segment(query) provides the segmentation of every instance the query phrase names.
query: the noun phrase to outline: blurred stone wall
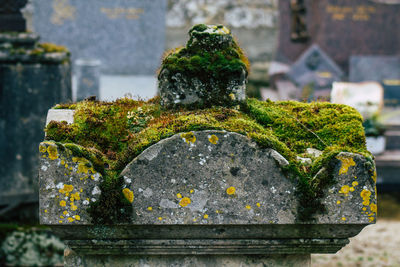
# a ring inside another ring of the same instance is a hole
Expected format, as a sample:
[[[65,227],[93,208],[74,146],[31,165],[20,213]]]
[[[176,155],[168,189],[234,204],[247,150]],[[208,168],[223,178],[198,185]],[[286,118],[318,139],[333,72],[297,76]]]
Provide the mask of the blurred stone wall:
[[[166,48],[169,49],[185,44],[188,38],[187,33],[191,26],[199,23],[212,24],[223,24],[229,27],[238,40],[252,63],[269,61],[272,57],[275,47],[277,39],[278,7],[278,0],[193,0],[189,1],[185,0],[168,0],[167,27]]]

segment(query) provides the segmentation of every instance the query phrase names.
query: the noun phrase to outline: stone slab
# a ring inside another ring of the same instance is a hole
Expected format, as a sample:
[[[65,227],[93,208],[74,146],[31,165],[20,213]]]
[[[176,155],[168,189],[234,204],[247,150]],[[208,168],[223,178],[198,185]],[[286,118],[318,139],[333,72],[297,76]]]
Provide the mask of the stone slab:
[[[393,104],[400,105],[400,56],[353,56],[350,60],[350,71],[349,80],[353,82],[371,81],[375,81],[381,83],[384,88],[384,97],[387,104]]]
[[[75,110],[63,109],[50,109],[47,114],[46,122],[46,126],[48,125],[50,121],[56,121],[58,122],[65,121],[69,124],[72,124],[74,121],[74,116]]]
[[[332,103],[349,105],[357,109],[361,113],[364,118],[370,118],[372,115],[377,114],[382,110],[383,106],[383,98],[384,92],[383,88],[379,83],[375,82],[349,83],[345,82],[335,82],[332,87],[331,96],[331,101]]]
[[[316,43],[347,73],[350,55],[395,55],[400,53],[400,36],[398,33],[398,26],[400,23],[400,2],[396,0],[386,4],[382,1],[374,1],[356,0],[352,1],[342,0],[329,0],[325,1],[313,0],[308,1],[297,1],[304,2],[305,10],[304,20],[307,28],[308,39],[302,42],[292,42],[291,37],[292,19],[289,1],[279,1],[279,10],[280,14],[279,25],[279,37],[277,59],[279,61],[290,63],[295,61],[309,46]]]
[[[33,2],[34,8],[34,29],[41,37],[43,41],[66,45],[71,52],[73,61],[80,58],[87,59],[98,59],[102,61],[104,72],[117,74],[154,74],[160,63],[164,48],[166,1],[160,0],[153,1],[137,0],[122,0],[118,1],[94,0],[87,1],[73,0],[42,0]]]

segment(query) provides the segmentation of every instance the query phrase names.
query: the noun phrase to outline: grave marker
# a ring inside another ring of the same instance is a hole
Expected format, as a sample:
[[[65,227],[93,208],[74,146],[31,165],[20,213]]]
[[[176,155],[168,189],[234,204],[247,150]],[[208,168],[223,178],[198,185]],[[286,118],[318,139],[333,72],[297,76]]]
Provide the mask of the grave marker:
[[[391,105],[400,105],[400,56],[352,56],[350,62],[350,75],[349,80],[352,82],[375,81],[381,83],[384,89],[384,93],[385,103]]]
[[[118,1],[96,0],[41,0],[34,2],[34,28],[41,36],[43,40],[58,43],[66,46],[70,49],[73,61],[79,58],[89,58],[98,59],[104,64],[103,69],[105,73],[132,74],[154,74],[160,63],[164,47],[166,1],[160,0],[149,1],[141,0],[124,0]]]
[[[304,10],[300,15],[304,19],[308,38],[295,41],[291,40],[293,26],[290,22],[293,16],[289,1],[279,1],[280,20],[279,25],[280,30],[277,60],[289,63],[294,61],[312,44],[316,43],[346,72],[350,55],[392,55],[400,53],[400,34],[398,34],[400,22],[400,0],[388,1],[377,1],[355,0],[350,1],[342,0],[328,0],[324,1],[314,0],[309,1],[304,1]],[[299,16],[296,12],[294,15]]]

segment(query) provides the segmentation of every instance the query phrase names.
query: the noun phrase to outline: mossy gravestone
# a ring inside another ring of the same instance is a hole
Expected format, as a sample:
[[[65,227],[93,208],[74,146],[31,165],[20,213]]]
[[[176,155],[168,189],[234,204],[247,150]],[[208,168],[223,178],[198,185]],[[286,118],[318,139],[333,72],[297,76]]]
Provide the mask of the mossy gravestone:
[[[306,266],[310,264],[310,253],[334,253],[349,242],[348,238],[358,234],[361,229],[376,220],[375,166],[366,147],[361,115],[351,107],[327,103],[263,102],[253,99],[242,99],[239,106],[224,102],[228,99],[222,94],[222,102],[211,104],[204,99],[192,106],[178,105],[167,108],[168,97],[155,98],[145,102],[123,98],[113,102],[86,101],[74,104],[57,104],[57,120],[50,121],[46,128],[46,140],[40,144],[40,213],[41,223],[49,226],[66,240],[65,266],[125,266],[129,264],[137,266],[256,266],[260,264],[271,266]],[[194,26],[205,30],[222,28],[208,26]],[[182,63],[180,72],[185,73],[187,64]],[[239,72],[230,79],[239,79]],[[71,111],[74,119],[70,121]]]

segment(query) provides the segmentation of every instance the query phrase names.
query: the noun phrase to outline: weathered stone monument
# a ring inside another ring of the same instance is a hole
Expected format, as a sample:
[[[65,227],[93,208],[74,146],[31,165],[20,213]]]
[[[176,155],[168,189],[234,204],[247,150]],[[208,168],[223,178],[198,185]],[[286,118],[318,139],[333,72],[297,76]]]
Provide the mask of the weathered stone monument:
[[[71,95],[69,54],[66,48],[47,43],[38,43],[39,38],[36,34],[25,32],[25,22],[20,14],[20,10],[27,1],[11,1],[2,1],[0,9],[0,124],[0,205],[2,209],[0,213],[1,221],[17,219],[32,220],[37,219],[37,182],[36,184],[38,162],[36,149],[31,144],[42,140],[44,135],[43,130],[46,117],[46,110],[56,103],[71,100]],[[12,214],[23,218],[13,218],[8,212],[19,206],[21,203],[25,203],[25,212]]]
[[[106,73],[121,74],[148,74],[153,75],[159,65],[164,49],[166,1],[160,0],[153,1],[133,0],[110,1],[104,0],[89,0],[85,1],[75,0],[42,0],[34,2],[34,29],[45,41],[58,43],[68,47],[71,52],[73,61],[82,58],[99,59],[103,64],[102,71]]]
[[[242,78],[242,71],[232,73],[215,89],[214,100],[200,93],[208,84],[201,78],[208,74],[209,69],[197,69],[190,78],[192,82],[196,76],[202,82],[181,93],[186,97],[189,92],[197,96],[188,103],[180,102],[171,104],[169,97],[179,86],[179,81],[188,82],[181,77],[190,70],[188,62],[205,61],[211,70],[217,67],[224,61],[228,69],[232,60],[246,72],[245,57],[240,57],[233,43],[225,47],[225,40],[232,40],[228,30],[222,26],[197,25],[191,29],[192,45],[194,30],[200,34],[198,41],[207,40],[203,54],[182,53],[183,48],[164,57],[161,69],[168,68],[172,56],[179,54],[172,77],[182,74],[179,79],[168,79],[160,73],[161,96],[145,102],[124,98],[113,102],[85,101],[74,104],[59,104],[50,111],[56,119],[49,121],[46,130],[46,140],[39,145],[40,157],[40,220],[63,238],[67,245],[65,252],[65,266],[173,266],[310,266],[310,253],[335,253],[349,242],[348,238],[357,235],[363,227],[375,222],[377,209],[375,184],[376,174],[371,154],[365,149],[365,138],[360,114],[351,107],[327,103],[263,102],[253,99],[240,99],[238,103],[227,88]],[[229,52],[209,48],[223,45]]]

